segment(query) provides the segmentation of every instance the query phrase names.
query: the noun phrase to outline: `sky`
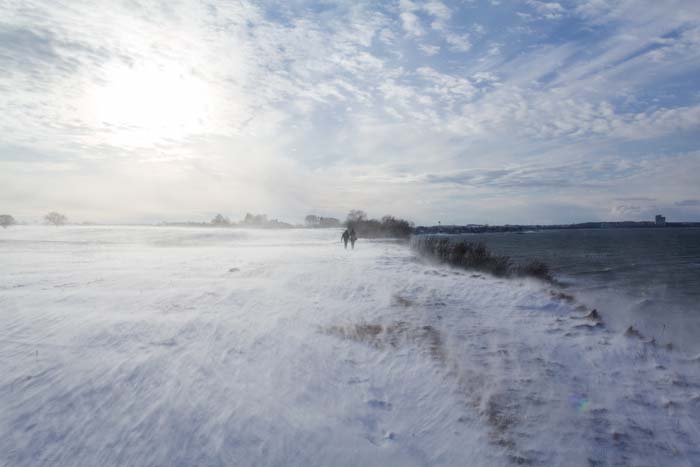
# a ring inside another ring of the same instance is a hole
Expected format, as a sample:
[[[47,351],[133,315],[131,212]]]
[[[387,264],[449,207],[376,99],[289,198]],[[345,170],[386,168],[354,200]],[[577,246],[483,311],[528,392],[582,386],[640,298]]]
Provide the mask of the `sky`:
[[[343,218],[350,209],[364,209],[372,218],[392,214],[421,224],[514,223],[563,223],[602,220],[649,220],[661,212],[671,221],[700,221],[700,2],[693,0],[587,0],[550,2],[537,0],[259,1],[26,1],[0,0],[0,210],[23,222],[39,221],[47,211],[61,211],[73,222],[138,223],[210,219],[218,212],[237,220],[250,211],[297,223],[308,213]]]

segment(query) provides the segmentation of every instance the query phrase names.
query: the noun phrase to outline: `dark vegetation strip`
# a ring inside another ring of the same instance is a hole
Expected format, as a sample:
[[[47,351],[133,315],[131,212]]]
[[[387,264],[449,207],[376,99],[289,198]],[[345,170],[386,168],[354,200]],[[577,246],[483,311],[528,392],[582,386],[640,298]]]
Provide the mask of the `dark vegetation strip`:
[[[443,236],[413,235],[410,242],[412,250],[422,256],[461,268],[486,272],[499,277],[533,277],[547,281],[554,281],[547,263],[536,260],[523,264],[516,264],[507,256],[496,255],[492,252],[481,242],[472,242],[465,240],[456,240]]]
[[[354,229],[359,238],[384,238],[407,239],[412,235],[414,226],[413,223],[406,220],[387,215],[380,220],[374,219],[369,219],[364,211],[358,210],[352,210],[348,215],[344,225],[349,229]]]

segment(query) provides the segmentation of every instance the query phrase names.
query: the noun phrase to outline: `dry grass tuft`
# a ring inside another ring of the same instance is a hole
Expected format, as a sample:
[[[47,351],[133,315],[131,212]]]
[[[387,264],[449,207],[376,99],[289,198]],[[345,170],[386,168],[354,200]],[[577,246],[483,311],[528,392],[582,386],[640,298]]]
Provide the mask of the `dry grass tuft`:
[[[420,349],[426,352],[433,359],[443,364],[447,361],[447,355],[441,333],[432,326],[428,325],[422,326],[416,326],[403,321],[398,321],[388,325],[366,323],[340,326],[336,325],[325,328],[324,333],[345,339],[363,343],[379,349],[391,348],[395,349],[408,344],[414,344]]]

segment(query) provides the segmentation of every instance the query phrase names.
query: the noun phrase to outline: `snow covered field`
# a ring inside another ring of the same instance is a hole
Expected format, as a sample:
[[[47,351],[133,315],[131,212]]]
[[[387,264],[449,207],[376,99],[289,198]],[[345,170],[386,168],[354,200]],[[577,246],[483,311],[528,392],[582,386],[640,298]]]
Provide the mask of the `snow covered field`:
[[[700,466],[700,358],[580,319],[585,312],[544,283],[500,279],[419,262],[404,244],[360,241],[355,251],[343,250],[336,230],[267,231],[152,227],[14,227],[0,233],[0,465],[99,466],[340,465],[344,466],[479,465],[586,465]]]

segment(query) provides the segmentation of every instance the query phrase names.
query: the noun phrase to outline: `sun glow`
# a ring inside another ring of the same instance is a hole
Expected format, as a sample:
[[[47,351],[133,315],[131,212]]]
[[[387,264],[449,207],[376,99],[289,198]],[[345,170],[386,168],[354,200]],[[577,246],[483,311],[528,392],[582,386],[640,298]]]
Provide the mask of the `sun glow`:
[[[211,106],[210,89],[206,82],[191,71],[177,66],[162,66],[149,65],[137,67],[118,66],[107,70],[105,81],[94,88],[91,97],[92,118],[109,134],[109,143],[130,146],[143,146],[169,139],[176,139],[203,132],[206,128],[210,119]]]

